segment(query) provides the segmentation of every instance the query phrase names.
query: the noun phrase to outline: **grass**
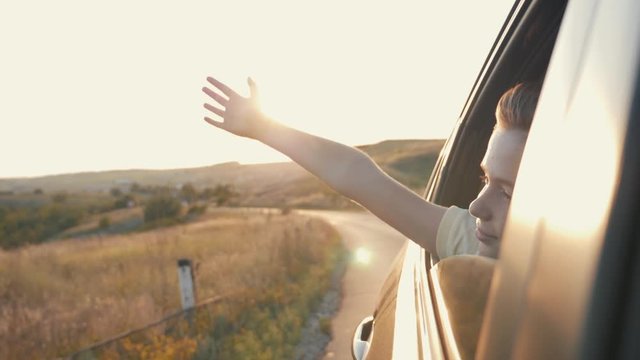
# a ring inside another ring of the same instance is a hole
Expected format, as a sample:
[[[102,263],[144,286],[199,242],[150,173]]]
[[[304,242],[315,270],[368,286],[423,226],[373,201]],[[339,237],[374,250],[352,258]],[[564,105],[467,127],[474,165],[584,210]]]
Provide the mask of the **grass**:
[[[144,220],[143,207],[130,208],[118,209],[103,213],[92,215],[80,224],[74,227],[67,229],[55,237],[54,239],[92,236],[92,235],[125,233],[136,229],[142,227]],[[101,229],[99,225],[102,218],[107,218],[109,223],[106,229]]]
[[[332,323],[332,319],[328,317],[323,317],[318,321],[320,321],[319,325],[322,332],[329,336],[331,339],[333,336],[332,329],[331,327]]]
[[[127,235],[64,240],[7,251],[0,251],[0,359],[53,358],[67,355],[83,347],[130,329],[142,326],[180,309],[177,279],[177,259],[188,258],[195,264],[197,297],[202,300],[216,295],[240,293],[268,294],[269,301],[284,304],[291,301],[290,294],[323,281],[313,276],[325,276],[326,271],[321,271],[339,242],[335,231],[325,223],[295,214],[265,213],[258,211],[232,211],[216,210],[203,215],[200,221],[184,225]],[[193,350],[192,340],[185,340],[176,345]],[[299,281],[299,285],[284,291],[283,285]],[[240,333],[247,330],[235,329]]]

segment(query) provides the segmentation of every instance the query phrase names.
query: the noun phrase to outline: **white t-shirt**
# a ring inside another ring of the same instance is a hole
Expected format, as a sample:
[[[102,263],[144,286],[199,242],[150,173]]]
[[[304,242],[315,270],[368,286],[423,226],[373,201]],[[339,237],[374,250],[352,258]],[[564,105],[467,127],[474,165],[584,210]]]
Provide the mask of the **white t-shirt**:
[[[454,205],[446,210],[438,228],[436,242],[437,257],[440,259],[455,255],[472,254],[477,254],[479,244],[475,234],[476,225],[475,224],[475,218],[465,209],[460,209]]]

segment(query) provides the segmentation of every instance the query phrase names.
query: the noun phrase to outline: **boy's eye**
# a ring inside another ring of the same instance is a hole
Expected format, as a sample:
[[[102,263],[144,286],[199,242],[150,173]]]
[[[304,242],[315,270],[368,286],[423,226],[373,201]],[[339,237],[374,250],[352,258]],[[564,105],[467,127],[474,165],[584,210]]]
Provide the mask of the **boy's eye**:
[[[507,200],[511,200],[512,195],[507,192],[507,191],[503,189],[502,191],[501,189],[501,191],[503,195]]]

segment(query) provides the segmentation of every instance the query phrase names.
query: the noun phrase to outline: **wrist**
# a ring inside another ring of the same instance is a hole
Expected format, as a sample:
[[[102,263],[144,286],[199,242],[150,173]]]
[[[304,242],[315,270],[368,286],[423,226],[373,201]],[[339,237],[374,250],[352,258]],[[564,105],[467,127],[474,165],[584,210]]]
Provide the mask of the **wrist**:
[[[279,125],[273,119],[264,114],[260,114],[259,117],[258,125],[255,129],[255,133],[251,137],[259,141],[263,142],[267,142],[271,135],[271,133],[275,131],[275,128]]]

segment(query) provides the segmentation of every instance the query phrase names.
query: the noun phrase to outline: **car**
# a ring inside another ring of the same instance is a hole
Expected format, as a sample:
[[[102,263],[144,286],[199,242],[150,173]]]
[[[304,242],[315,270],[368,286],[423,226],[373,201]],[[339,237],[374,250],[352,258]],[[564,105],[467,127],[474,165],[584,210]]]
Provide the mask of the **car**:
[[[467,208],[481,187],[479,163],[484,154],[494,123],[495,104],[504,91],[520,81],[542,81],[542,90],[534,119],[523,155],[503,236],[499,258],[495,261],[477,256],[460,256],[439,260],[408,240],[382,288],[374,314],[357,325],[353,341],[353,354],[355,359],[465,359],[640,359],[640,212],[640,114],[640,2],[636,0],[516,0],[474,84],[453,131],[443,147],[424,193],[424,198],[440,205]]]

